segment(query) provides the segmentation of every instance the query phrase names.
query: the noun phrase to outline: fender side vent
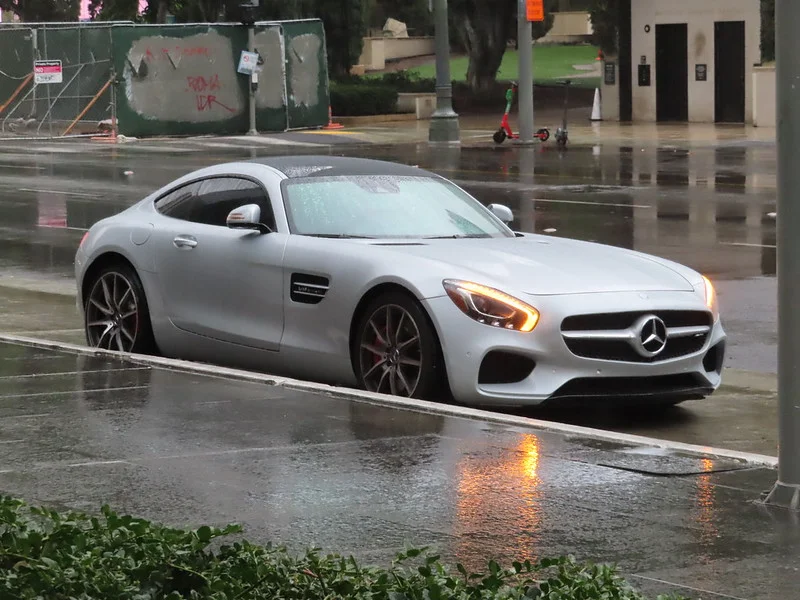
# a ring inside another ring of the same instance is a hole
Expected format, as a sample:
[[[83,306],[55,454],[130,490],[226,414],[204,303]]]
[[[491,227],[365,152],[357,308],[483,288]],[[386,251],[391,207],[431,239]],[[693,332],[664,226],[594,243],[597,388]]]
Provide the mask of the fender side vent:
[[[292,301],[300,303],[311,304],[316,304],[321,302],[329,289],[329,280],[324,277],[306,274],[296,273],[291,274],[290,291],[290,297]]]

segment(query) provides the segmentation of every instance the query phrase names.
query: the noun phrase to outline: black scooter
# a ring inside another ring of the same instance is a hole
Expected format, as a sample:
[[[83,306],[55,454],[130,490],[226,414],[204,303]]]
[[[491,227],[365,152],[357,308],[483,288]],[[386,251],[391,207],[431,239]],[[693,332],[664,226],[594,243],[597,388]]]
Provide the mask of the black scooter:
[[[566,147],[568,140],[567,112],[568,110],[568,91],[572,81],[570,80],[565,80],[561,83],[564,87],[564,109],[562,121],[562,125],[557,129],[554,135],[557,145],[561,148]]]

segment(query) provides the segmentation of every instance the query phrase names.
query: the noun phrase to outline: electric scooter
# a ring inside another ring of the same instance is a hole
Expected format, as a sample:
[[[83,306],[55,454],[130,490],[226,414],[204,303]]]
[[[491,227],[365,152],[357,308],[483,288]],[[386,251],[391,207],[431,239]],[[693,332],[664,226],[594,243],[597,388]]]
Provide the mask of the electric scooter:
[[[557,145],[562,148],[566,147],[568,139],[567,112],[568,110],[568,91],[572,81],[570,80],[564,80],[562,83],[565,91],[564,96],[564,109],[562,121],[562,125],[558,127],[554,135]]]
[[[506,93],[506,108],[499,129],[493,135],[494,142],[498,144],[502,144],[506,138],[515,139],[519,138],[518,134],[513,133],[509,121],[509,115],[513,101],[514,93],[519,85],[515,82],[512,82],[510,87]],[[546,143],[550,136],[550,131],[546,128],[540,128],[533,136]]]

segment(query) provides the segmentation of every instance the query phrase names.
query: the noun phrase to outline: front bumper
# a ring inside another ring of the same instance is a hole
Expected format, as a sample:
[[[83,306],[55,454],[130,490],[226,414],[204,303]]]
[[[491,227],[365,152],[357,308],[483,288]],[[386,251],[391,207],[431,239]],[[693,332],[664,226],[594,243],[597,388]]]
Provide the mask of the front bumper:
[[[541,318],[533,332],[525,333],[494,328],[474,321],[462,313],[447,296],[428,299],[425,304],[439,335],[451,391],[456,400],[465,404],[519,406],[556,402],[570,398],[635,398],[646,402],[661,399],[682,399],[701,398],[711,393],[720,385],[726,335],[719,320],[713,323],[701,348],[686,355],[650,362],[635,362],[581,357],[569,350],[561,330],[562,321],[569,316],[626,312],[648,313],[659,311],[705,311],[706,307],[700,298],[692,292],[626,292],[527,297],[523,299],[539,309]]]

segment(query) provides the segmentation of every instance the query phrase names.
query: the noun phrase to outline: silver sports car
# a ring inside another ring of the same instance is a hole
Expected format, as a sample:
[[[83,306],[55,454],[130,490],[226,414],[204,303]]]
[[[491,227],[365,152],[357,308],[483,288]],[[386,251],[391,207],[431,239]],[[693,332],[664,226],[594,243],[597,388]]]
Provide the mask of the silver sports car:
[[[501,205],[485,206],[446,178],[415,167],[374,160],[325,156],[292,156],[216,165],[187,174],[118,214],[95,223],[82,240],[75,259],[79,309],[83,315],[88,345],[126,352],[149,353],[244,368],[397,395],[431,399],[446,397],[465,404],[524,405],[578,398],[622,398],[662,404],[704,397],[719,387],[726,339],[711,281],[691,269],[663,259],[611,246],[511,231],[511,209]]]

